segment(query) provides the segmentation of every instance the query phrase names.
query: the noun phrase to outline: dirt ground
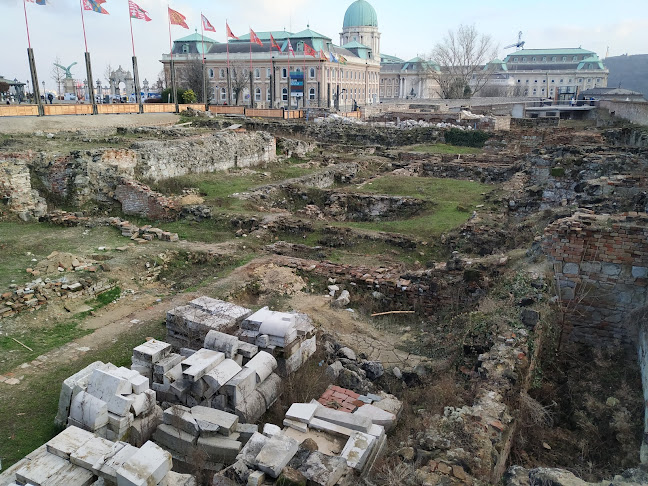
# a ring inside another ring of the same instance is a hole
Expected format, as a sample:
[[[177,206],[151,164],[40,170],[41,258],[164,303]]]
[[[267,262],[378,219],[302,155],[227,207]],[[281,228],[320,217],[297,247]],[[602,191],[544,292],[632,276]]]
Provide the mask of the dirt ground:
[[[176,124],[180,116],[172,113],[147,113],[145,114],[121,114],[99,115],[59,115],[40,117],[31,116],[19,117],[0,117],[0,133],[10,134],[27,133],[38,131],[51,132],[82,130],[89,130],[110,128],[140,126],[162,126]]]

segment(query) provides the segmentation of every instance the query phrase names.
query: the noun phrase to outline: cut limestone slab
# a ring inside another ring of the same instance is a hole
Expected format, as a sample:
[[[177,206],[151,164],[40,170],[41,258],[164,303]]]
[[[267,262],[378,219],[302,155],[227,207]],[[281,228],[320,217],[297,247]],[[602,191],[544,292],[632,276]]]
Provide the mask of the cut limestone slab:
[[[219,433],[222,435],[229,436],[234,432],[239,420],[238,416],[223,411],[201,406],[196,406],[191,409],[191,413],[200,428],[202,428],[202,423],[217,425],[219,428]]]
[[[283,385],[282,380],[277,374],[273,373],[267,379],[257,386],[257,391],[263,396],[266,405],[266,409],[271,407],[283,392]]]
[[[245,400],[255,389],[257,385],[257,372],[253,369],[244,367],[241,371],[226,383],[222,388],[230,401],[230,406],[234,408]]]
[[[73,398],[70,408],[70,419],[91,431],[95,431],[108,424],[108,408],[107,403],[100,399],[93,396],[88,393],[81,391]]]
[[[193,435],[170,425],[163,424],[158,426],[152,437],[155,442],[181,454],[186,455],[191,451],[196,442],[197,438]]]
[[[396,416],[392,413],[386,411],[371,404],[366,404],[356,409],[353,415],[363,416],[368,418],[375,424],[383,426],[386,430],[390,430],[396,423]]]
[[[151,363],[156,363],[160,360],[168,355],[171,351],[171,345],[167,343],[153,339],[152,339],[134,348],[133,353],[134,358],[140,361]]]
[[[225,359],[214,368],[204,375],[205,382],[214,390],[218,390],[233,377],[240,372],[242,368],[232,359]]]
[[[95,465],[101,463],[105,457],[110,457],[123,447],[123,443],[116,443],[100,437],[95,437],[86,443],[76,451],[70,454],[70,462],[75,465],[82,467],[91,471]]]
[[[317,409],[314,416],[319,419],[324,420],[343,427],[363,432],[367,432],[372,424],[371,419],[365,416],[349,413],[331,409],[318,405]]]
[[[138,448],[124,443],[122,448],[117,451],[111,456],[103,459],[93,467],[94,472],[100,477],[113,483],[117,482],[116,475],[117,470],[138,451]]]
[[[264,397],[258,389],[247,396],[244,401],[238,404],[235,408],[236,413],[243,422],[255,422],[267,411],[266,401]]]
[[[143,393],[137,394],[132,394],[125,397],[132,400],[131,406],[131,410],[136,417],[141,415],[145,415],[151,412],[156,404],[156,392],[150,389],[146,389]]]
[[[168,355],[160,360],[154,364],[153,368],[153,372],[157,374],[163,374],[181,363],[185,358],[178,354],[173,353],[169,353]]]
[[[200,430],[195,419],[191,413],[191,409],[180,405],[174,405],[164,410],[163,419],[164,424],[172,426],[181,430],[195,437],[199,435]]]
[[[106,397],[110,395],[126,395],[132,393],[132,386],[129,380],[116,375],[109,371],[105,371],[100,369],[93,370],[93,372],[88,383],[87,392],[94,396],[103,400],[107,401]]]
[[[315,403],[293,403],[288,410],[285,417],[290,420],[305,423],[309,423],[312,419],[317,411],[318,405]]]
[[[221,352],[203,348],[198,351],[180,363],[182,367],[184,377],[191,380],[193,382],[199,379],[218,365],[225,359],[225,355]]]
[[[256,457],[264,446],[268,442],[269,438],[258,432],[253,434],[237,456],[237,460],[243,460],[248,467],[252,467],[256,465]]]
[[[228,464],[235,462],[236,458],[242,447],[242,444],[237,440],[233,440],[223,436],[214,436],[210,437],[200,437],[197,442],[198,447],[209,455],[212,461]]]
[[[340,426],[322,419],[313,418],[310,423],[308,427],[318,430],[342,437],[346,439],[353,435],[353,430],[346,427]]]
[[[65,467],[57,471],[56,474],[47,479],[42,486],[89,486],[93,484],[95,480],[95,476],[93,472],[69,463]]]
[[[67,460],[58,456],[51,454],[44,450],[43,452],[24,464],[21,468],[16,471],[16,478],[19,483],[24,484],[30,484],[36,486],[42,486],[51,477],[70,464]]]
[[[341,457],[327,455],[317,451],[313,451],[298,469],[307,479],[311,483],[323,486],[332,486],[336,484],[345,473],[348,468],[346,460]]]
[[[211,350],[222,352],[226,355],[224,356],[231,359],[238,353],[239,341],[237,337],[216,330],[212,330],[207,333],[204,342],[204,348]]]
[[[171,454],[152,442],[145,443],[131,458],[130,457],[116,473],[118,486],[146,486],[160,483],[172,467],[172,459]]]
[[[290,427],[294,429],[304,433],[308,432],[308,425],[305,423],[292,420],[286,418],[286,419],[283,420],[283,425],[287,427]]]
[[[250,359],[254,357],[259,351],[258,346],[254,344],[245,342],[239,342],[238,353],[245,358]]]
[[[248,486],[261,486],[266,483],[265,482],[265,475],[266,474],[261,471],[253,471],[248,478]]]
[[[244,367],[253,369],[257,374],[259,383],[265,381],[277,367],[277,360],[271,354],[264,351],[259,351]]]
[[[239,440],[245,445],[254,433],[258,432],[259,426],[255,424],[249,423],[238,423],[235,429],[236,433],[240,434]]]
[[[95,437],[92,433],[73,426],[71,426],[46,443],[46,450],[50,453],[69,460],[70,454],[74,452],[87,442]]]
[[[266,423],[263,427],[263,434],[269,438],[279,434],[281,434],[281,428],[278,426],[270,423]]]
[[[377,439],[371,435],[356,431],[349,439],[339,456],[345,458],[349,466],[361,472],[367,460],[370,455],[373,447]]]
[[[275,435],[268,440],[259,453],[255,460],[258,469],[264,472],[273,478],[277,478],[280,474],[282,470],[290,461],[297,452],[299,448],[299,443],[295,440],[284,435]]]

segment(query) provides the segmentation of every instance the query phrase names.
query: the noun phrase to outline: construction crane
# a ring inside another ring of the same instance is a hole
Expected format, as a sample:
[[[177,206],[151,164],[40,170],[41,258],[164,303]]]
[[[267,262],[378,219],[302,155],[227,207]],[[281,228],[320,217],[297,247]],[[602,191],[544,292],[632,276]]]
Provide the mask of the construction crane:
[[[504,47],[504,49],[515,48],[522,49],[525,44],[525,43],[522,39],[523,32],[521,30],[518,34],[518,39],[517,43],[512,44],[508,46]]]

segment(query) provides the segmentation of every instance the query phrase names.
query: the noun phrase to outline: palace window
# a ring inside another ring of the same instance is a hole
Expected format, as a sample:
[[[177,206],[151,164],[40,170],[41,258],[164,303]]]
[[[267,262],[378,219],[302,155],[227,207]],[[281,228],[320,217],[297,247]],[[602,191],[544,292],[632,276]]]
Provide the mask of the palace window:
[[[226,73],[225,69],[220,69],[219,73],[219,77],[222,79],[225,78],[225,73]]]
[[[261,89],[257,87],[256,89],[255,87],[255,101],[260,102],[261,100]]]
[[[562,59],[562,61],[567,61],[567,57],[565,56],[563,56]]]
[[[525,58],[524,56],[522,59],[523,62],[526,62],[527,60],[526,56]]]
[[[309,100],[315,100],[315,88],[310,88],[309,91]]]
[[[283,67],[285,68],[282,68],[281,72],[282,74],[282,78],[285,79],[287,78],[287,68]]]
[[[220,97],[221,101],[226,101],[227,97],[227,93],[225,88],[224,87],[220,89]]]
[[[552,61],[556,61],[557,59],[556,55],[555,57],[554,55],[551,59]]]
[[[267,88],[266,93],[266,101],[269,102],[271,101],[271,93],[270,88]]]
[[[513,61],[516,62],[518,62],[518,57],[515,57]]]
[[[543,62],[546,62],[547,61],[547,57],[545,56],[543,56],[542,59]]]
[[[573,59],[571,60],[576,61],[578,60],[578,56],[573,56]]]
[[[209,71],[209,78],[214,78],[215,74],[213,69],[210,68]]]
[[[313,67],[311,67],[309,71],[309,77],[312,79],[316,78],[315,77],[315,68]]]
[[[537,60],[536,57],[532,57],[532,61],[536,62],[535,61]]]
[[[266,78],[268,78],[268,80],[271,76],[271,68],[266,68]]]
[[[282,88],[282,99],[283,101],[287,101],[288,99],[288,92],[287,88]]]
[[[256,79],[260,79],[261,75],[260,73],[260,69],[258,68],[256,68],[254,72],[255,78]]]

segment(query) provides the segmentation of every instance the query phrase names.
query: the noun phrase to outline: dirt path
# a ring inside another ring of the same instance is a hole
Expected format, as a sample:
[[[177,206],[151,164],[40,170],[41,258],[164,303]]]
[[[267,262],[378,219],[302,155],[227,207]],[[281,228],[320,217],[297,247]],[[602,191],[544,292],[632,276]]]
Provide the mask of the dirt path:
[[[40,117],[31,116],[19,117],[0,117],[0,133],[10,134],[14,133],[28,133],[38,131],[50,132],[84,130],[91,130],[135,126],[155,126],[174,125],[179,119],[179,115],[171,113],[147,113],[145,114],[85,115],[59,115]]]

